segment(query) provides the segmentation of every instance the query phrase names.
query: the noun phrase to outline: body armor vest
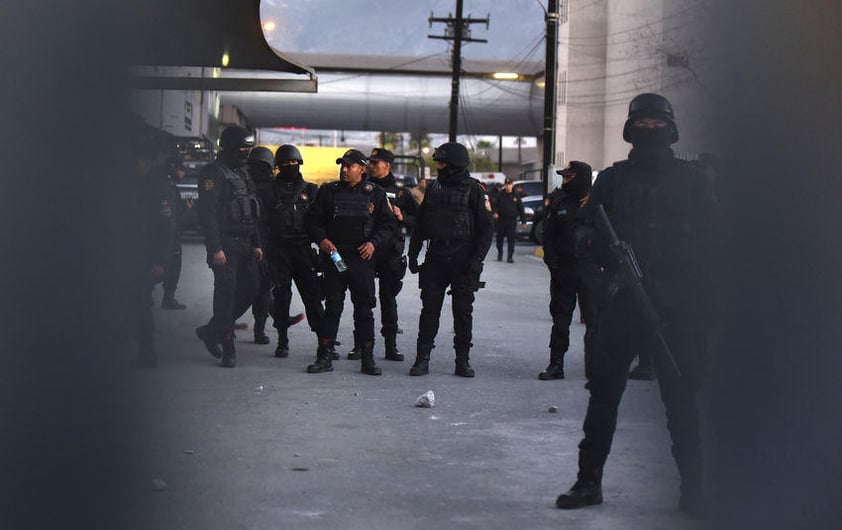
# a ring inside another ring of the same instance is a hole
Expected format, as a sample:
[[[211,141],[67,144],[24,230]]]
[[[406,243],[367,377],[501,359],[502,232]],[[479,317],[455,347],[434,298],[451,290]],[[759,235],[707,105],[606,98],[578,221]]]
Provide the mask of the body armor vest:
[[[234,170],[227,168],[222,168],[221,173],[223,188],[220,198],[220,203],[218,211],[218,220],[220,232],[231,234],[245,234],[253,232],[256,228],[260,213],[260,209],[254,184],[248,176],[244,175],[241,169]]]
[[[338,182],[330,189],[333,208],[333,217],[328,221],[327,231],[331,240],[335,243],[354,244],[360,244],[368,239],[373,229],[374,222],[371,209],[373,205],[372,198],[373,185],[364,181],[354,189],[343,188]]]
[[[277,240],[308,240],[304,217],[307,209],[315,197],[315,195],[305,181],[294,182],[290,190],[286,187],[286,183],[276,184],[274,188],[274,197],[275,201],[269,213],[269,226],[272,239]]]
[[[424,201],[426,211],[424,233],[425,237],[431,240],[458,241],[466,241],[471,239],[474,234],[473,218],[469,203],[470,193],[473,182],[451,186],[443,186],[436,180],[428,186]]]

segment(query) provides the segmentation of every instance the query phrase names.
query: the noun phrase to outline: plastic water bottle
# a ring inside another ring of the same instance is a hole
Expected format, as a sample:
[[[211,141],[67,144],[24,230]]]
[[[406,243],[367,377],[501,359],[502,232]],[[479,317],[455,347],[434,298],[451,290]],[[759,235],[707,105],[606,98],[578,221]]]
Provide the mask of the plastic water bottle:
[[[347,271],[347,266],[343,259],[337,250],[333,250],[330,254],[330,257],[334,264],[337,270],[341,273]]]

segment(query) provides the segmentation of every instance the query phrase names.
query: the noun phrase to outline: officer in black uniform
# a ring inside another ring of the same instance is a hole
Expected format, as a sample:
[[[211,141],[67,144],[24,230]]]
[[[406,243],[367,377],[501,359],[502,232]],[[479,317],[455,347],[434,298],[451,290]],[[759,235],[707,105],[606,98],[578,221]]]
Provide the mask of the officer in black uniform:
[[[384,190],[368,180],[365,174],[367,159],[363,153],[355,149],[349,149],[336,162],[340,166],[340,180],[323,185],[307,211],[306,218],[307,229],[312,241],[317,243],[321,251],[321,267],[324,277],[325,315],[320,328],[316,362],[307,367],[308,373],[319,373],[333,370],[331,345],[336,339],[346,291],[349,290],[354,308],[354,329],[362,346],[361,359],[361,372],[371,375],[381,375],[373,357],[374,339],[373,308],[376,304],[374,279],[376,267],[374,256],[393,241],[396,224]],[[345,261],[338,264],[340,256]]]
[[[254,320],[253,335],[255,344],[267,344],[271,342],[265,331],[265,325],[268,318],[272,313],[273,305],[272,293],[273,283],[267,260],[262,260],[259,265],[259,291],[252,305],[252,313]],[[256,193],[259,199],[271,193],[274,175],[274,156],[271,150],[262,146],[256,146],[250,151],[248,161],[248,171],[255,185]],[[266,223],[267,210],[264,203],[261,207],[261,221],[259,225],[261,232],[261,241],[267,242]]]
[[[605,267],[610,279],[612,263],[604,256],[605,246],[593,224],[593,211],[598,204],[603,206],[619,238],[632,246],[642,272],[644,286],[660,318],[662,334],[678,364],[680,375],[659,348],[656,336],[646,324],[642,312],[627,288],[609,289],[611,281],[598,280],[595,295],[599,309],[598,348],[587,386],[591,394],[583,427],[584,438],[579,445],[579,469],[577,481],[568,492],[559,496],[556,503],[559,508],[570,509],[603,502],[601,483],[603,467],[611,447],[617,419],[617,411],[628,377],[628,368],[635,354],[646,349],[655,352],[654,361],[673,445],[672,450],[681,478],[679,508],[692,515],[700,515],[704,508],[702,488],[702,456],[696,395],[701,386],[704,345],[707,339],[711,306],[707,297],[711,290],[709,279],[710,235],[706,230],[715,217],[713,195],[708,182],[692,163],[675,158],[670,146],[679,140],[672,107],[663,96],[646,93],[632,99],[622,137],[633,146],[628,159],[614,164],[600,173],[574,227],[577,245]]]
[[[551,193],[545,202],[544,241],[544,260],[551,274],[550,293],[551,297],[549,309],[553,322],[550,341],[550,362],[546,369],[538,375],[541,380],[564,379],[564,357],[569,347],[569,329],[578,297],[581,313],[586,326],[584,342],[585,357],[592,355],[596,346],[596,310],[585,279],[585,275],[595,273],[593,262],[576,255],[573,229],[573,222],[580,207],[587,199],[591,188],[592,169],[587,163],[572,160],[566,168],[557,171],[563,178],[562,186]],[[590,365],[586,360],[586,368]]]
[[[513,180],[507,177],[504,182],[504,187],[492,196],[492,215],[496,222],[496,233],[497,261],[502,261],[504,239],[507,239],[507,263],[513,263],[517,223],[519,217],[523,227],[526,223],[525,210],[520,195],[513,190]]]
[[[404,361],[404,356],[397,348],[396,339],[398,328],[397,296],[403,285],[402,281],[406,271],[406,259],[404,255],[404,231],[410,234],[414,223],[417,204],[406,188],[397,186],[395,178],[391,170],[391,165],[394,160],[394,155],[391,151],[381,148],[374,148],[369,156],[368,175],[370,182],[377,184],[385,190],[394,215],[398,224],[398,228],[392,241],[375,255],[376,275],[379,279],[379,296],[381,312],[381,331],[385,344],[385,360]],[[360,359],[361,348],[359,341],[355,339],[354,349],[348,354],[348,359]]]
[[[317,266],[317,259],[305,226],[305,216],[308,208],[316,198],[319,186],[305,181],[300,172],[300,167],[305,162],[296,145],[284,144],[275,151],[273,162],[279,170],[272,185],[261,197],[267,221],[267,258],[275,283],[273,292],[275,324],[278,334],[278,342],[274,355],[280,358],[289,357],[288,327],[300,320],[300,315],[290,320],[289,313],[292,296],[292,282],[294,281],[304,305],[310,327],[317,334],[324,316]]]
[[[186,306],[173,297],[181,274],[182,264],[181,227],[186,214],[186,208],[175,182],[184,178],[185,174],[184,162],[179,154],[173,149],[166,157],[161,175],[166,178],[160,178],[158,190],[162,215],[167,211],[175,228],[172,237],[173,244],[172,253],[166,267],[163,283],[163,295],[160,307],[166,310],[185,310]]]
[[[464,377],[474,377],[475,373],[469,362],[469,352],[472,345],[472,315],[475,290],[479,288],[484,259],[491,245],[494,230],[490,203],[484,186],[470,175],[467,168],[471,160],[465,147],[457,142],[448,142],[435,149],[433,157],[438,167],[438,178],[427,186],[425,198],[418,211],[408,253],[410,272],[420,272],[419,283],[421,290],[422,309],[420,317],[416,359],[409,375],[419,376],[429,373],[429,359],[439,327],[440,314],[447,288],[451,286],[454,324],[455,374]],[[419,266],[418,257],[425,239],[428,243],[424,264]]]
[[[199,220],[204,236],[208,263],[214,275],[213,316],[208,324],[195,330],[211,355],[220,359],[220,366],[233,368],[236,364],[234,340],[234,323],[254,301],[259,288],[258,264],[263,256],[258,229],[260,210],[254,183],[247,170],[248,155],[254,144],[254,136],[247,130],[236,125],[225,129],[220,138],[220,154],[215,162],[205,166],[199,180]]]

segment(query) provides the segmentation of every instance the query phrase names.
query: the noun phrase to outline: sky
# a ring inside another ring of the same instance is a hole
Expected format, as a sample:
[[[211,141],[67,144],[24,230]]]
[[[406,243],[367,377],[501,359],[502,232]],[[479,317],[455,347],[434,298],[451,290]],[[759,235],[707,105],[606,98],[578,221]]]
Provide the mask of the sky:
[[[428,38],[428,35],[444,35],[445,23],[435,23],[430,27],[429,16],[446,17],[456,12],[456,0],[385,1],[379,0],[262,0],[261,5],[262,22],[273,21],[276,29],[266,32],[268,42],[282,52],[343,53],[365,55],[394,55],[420,57],[448,53],[449,41]],[[464,0],[463,16],[482,19],[490,18],[488,30],[483,23],[471,25],[473,38],[486,39],[488,43],[466,43],[463,47],[462,57],[473,59],[524,60],[543,61],[546,0]]]

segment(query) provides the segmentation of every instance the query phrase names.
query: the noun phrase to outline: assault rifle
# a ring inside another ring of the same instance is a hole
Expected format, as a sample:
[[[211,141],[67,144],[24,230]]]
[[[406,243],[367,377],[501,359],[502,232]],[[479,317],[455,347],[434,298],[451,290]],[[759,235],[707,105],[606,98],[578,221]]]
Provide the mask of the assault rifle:
[[[628,288],[639,308],[643,314],[644,320],[650,331],[658,340],[659,345],[658,352],[669,364],[679,378],[682,374],[670,349],[663,336],[659,317],[650,298],[643,285],[643,276],[631,246],[627,243],[619,240],[602,205],[598,204],[595,209],[595,216],[596,228],[607,241],[610,258],[609,271],[613,274],[610,293],[612,297],[621,289]]]

